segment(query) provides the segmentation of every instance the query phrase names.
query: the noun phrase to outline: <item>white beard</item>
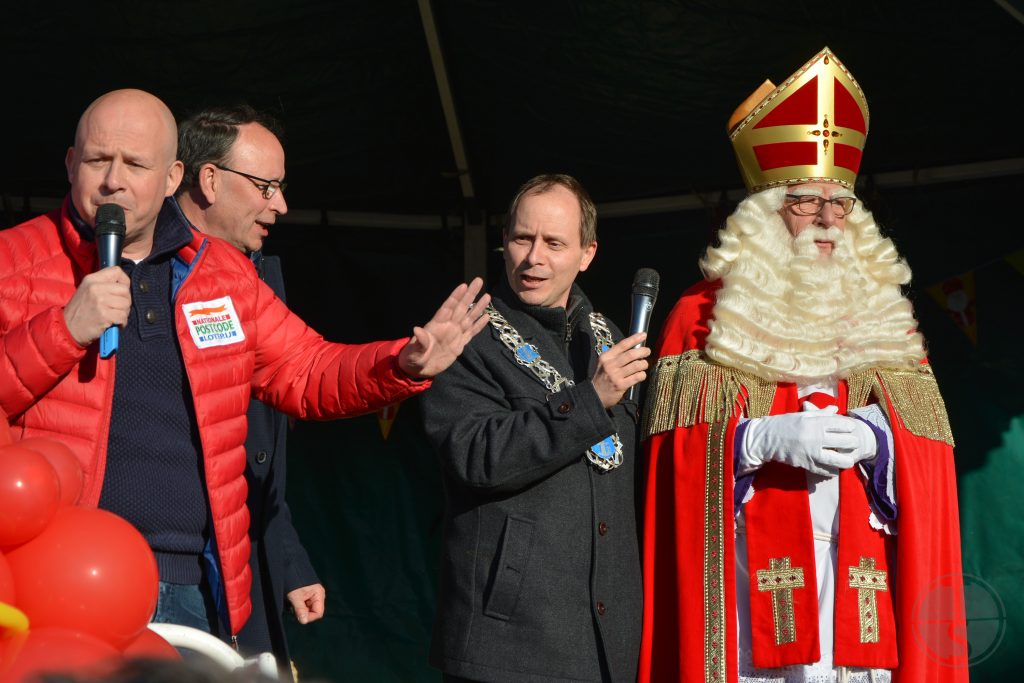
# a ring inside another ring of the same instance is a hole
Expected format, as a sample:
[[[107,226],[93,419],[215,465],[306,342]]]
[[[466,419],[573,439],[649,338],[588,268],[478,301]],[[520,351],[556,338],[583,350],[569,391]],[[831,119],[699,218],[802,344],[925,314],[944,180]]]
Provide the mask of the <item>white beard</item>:
[[[909,301],[903,296],[899,286],[909,281],[910,271],[896,253],[891,241],[881,236],[870,214],[858,206],[847,219],[847,230],[808,227],[794,240],[778,212],[784,190],[768,190],[746,198],[719,234],[722,246],[709,249],[701,264],[709,280],[721,278],[723,285],[718,291],[705,351],[711,359],[773,381],[808,383],[846,378],[854,370],[874,366],[911,368],[924,357],[923,341]],[[821,253],[814,240],[827,238],[835,244],[830,256]]]

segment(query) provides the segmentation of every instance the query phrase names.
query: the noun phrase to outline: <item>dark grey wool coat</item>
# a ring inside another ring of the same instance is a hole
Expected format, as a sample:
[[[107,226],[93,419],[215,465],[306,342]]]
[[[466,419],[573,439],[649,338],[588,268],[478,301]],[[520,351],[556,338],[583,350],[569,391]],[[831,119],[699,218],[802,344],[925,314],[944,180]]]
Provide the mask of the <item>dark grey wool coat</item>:
[[[589,379],[595,372],[597,354],[588,315],[592,307],[580,289],[574,286],[568,310],[524,305],[506,286],[498,291],[493,304],[529,342],[537,346],[541,356],[577,385],[550,395],[529,369],[517,364],[491,325],[474,338],[454,365],[439,376],[422,398],[426,431],[442,465],[447,500],[439,595],[430,662],[450,675],[481,681],[612,681],[628,683],[635,681],[641,630],[642,595],[635,501],[637,482],[635,403],[624,401],[605,411]],[[611,472],[598,471],[583,456],[587,448],[617,431],[624,444],[624,464]],[[612,327],[616,342],[623,335]]]

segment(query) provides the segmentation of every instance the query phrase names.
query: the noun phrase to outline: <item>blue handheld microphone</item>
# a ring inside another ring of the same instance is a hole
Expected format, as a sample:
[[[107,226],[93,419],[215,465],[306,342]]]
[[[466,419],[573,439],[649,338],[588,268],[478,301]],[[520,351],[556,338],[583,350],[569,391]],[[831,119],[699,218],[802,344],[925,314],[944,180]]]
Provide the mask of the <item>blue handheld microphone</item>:
[[[99,264],[101,269],[114,265],[119,265],[126,231],[124,209],[116,204],[103,204],[97,210],[95,232],[99,257]],[[119,329],[116,325],[110,327],[103,332],[100,339],[100,356],[107,359],[118,349],[119,335]]]

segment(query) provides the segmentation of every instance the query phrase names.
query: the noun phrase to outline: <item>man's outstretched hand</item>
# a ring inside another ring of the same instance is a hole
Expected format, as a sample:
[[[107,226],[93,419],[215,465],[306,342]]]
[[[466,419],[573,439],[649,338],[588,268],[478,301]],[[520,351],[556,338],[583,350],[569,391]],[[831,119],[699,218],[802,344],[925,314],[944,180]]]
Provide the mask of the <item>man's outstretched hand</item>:
[[[481,331],[489,322],[484,310],[490,302],[490,294],[484,294],[476,301],[483,285],[482,279],[476,278],[468,285],[460,283],[425,326],[414,328],[412,338],[399,354],[398,361],[400,368],[412,378],[432,378],[451,365],[472,337]]]

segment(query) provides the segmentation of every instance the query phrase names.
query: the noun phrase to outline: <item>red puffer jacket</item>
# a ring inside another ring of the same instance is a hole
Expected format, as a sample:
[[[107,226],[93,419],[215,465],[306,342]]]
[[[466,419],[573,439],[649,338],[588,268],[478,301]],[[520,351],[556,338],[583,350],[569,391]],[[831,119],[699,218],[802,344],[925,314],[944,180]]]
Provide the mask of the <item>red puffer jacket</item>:
[[[365,414],[425,389],[430,383],[411,381],[397,366],[397,355],[407,340],[356,345],[329,344],[291,312],[258,277],[249,260],[226,242],[207,238],[193,229],[193,239],[174,259],[176,290],[172,307],[185,368],[193,395],[217,551],[232,634],[237,633],[250,615],[249,514],[246,508],[245,454],[246,412],[251,394],[298,418],[323,419]],[[61,209],[0,232],[0,410],[8,414],[14,439],[44,435],[67,442],[83,464],[85,483],[80,505],[97,506],[103,483],[116,359],[99,360],[97,343],[81,349],[69,333],[62,312],[84,275],[96,269],[96,244],[83,240],[69,219],[67,199]]]

